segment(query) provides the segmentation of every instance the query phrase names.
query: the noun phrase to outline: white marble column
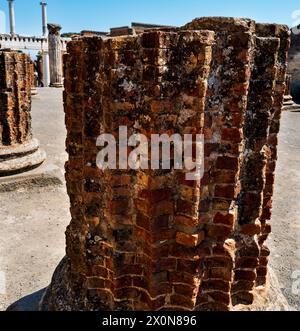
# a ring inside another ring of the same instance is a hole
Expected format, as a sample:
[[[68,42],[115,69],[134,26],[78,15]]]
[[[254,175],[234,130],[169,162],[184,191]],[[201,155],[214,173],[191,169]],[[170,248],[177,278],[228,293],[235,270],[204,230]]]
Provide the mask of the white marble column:
[[[60,34],[61,26],[56,24],[47,24],[49,32],[48,37],[49,58],[50,66],[50,87],[63,87],[63,80],[62,57],[62,42]]]
[[[50,73],[49,58],[49,53],[44,51],[42,55],[43,63],[43,79],[44,87],[48,87],[50,84]]]
[[[10,33],[11,35],[15,35],[15,21],[14,4],[14,0],[8,0],[9,4],[9,10],[10,26]]]
[[[39,3],[42,7],[42,29],[43,37],[47,37],[47,3],[43,1]]]

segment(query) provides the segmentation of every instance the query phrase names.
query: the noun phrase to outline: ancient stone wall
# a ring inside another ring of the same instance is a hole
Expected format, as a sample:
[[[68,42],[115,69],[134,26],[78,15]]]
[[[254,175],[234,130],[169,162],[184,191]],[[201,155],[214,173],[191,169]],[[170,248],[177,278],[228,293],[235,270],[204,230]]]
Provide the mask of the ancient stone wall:
[[[277,154],[277,136],[285,86],[286,59],[289,42],[288,27],[275,25],[257,25],[252,20],[224,18],[199,18],[179,29],[147,32],[140,35],[104,39],[98,38],[85,38],[69,43],[65,63],[65,88],[64,99],[68,134],[67,145],[69,160],[66,166],[67,187],[71,202],[72,221],[67,231],[67,255],[58,268],[41,304],[41,310],[227,310],[238,304],[251,304],[256,286],[266,284],[267,257],[269,252],[264,243],[270,231],[271,203]],[[184,170],[175,170],[174,166],[167,170],[100,170],[96,164],[97,154],[96,139],[102,133],[113,133],[116,137],[120,126],[128,126],[128,135],[141,133],[150,138],[150,134],[203,134],[205,139],[204,154],[204,177],[200,180],[188,181]]]

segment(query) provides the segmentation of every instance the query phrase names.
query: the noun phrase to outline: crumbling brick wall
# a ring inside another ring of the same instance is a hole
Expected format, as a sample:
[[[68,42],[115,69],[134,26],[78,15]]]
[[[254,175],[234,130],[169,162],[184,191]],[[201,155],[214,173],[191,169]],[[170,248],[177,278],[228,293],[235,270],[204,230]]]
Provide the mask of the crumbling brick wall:
[[[31,109],[31,77],[30,73],[31,69],[30,59],[28,55],[19,52],[7,51],[1,51],[0,54],[0,132],[0,146],[10,146],[19,144],[23,144],[30,141],[31,135],[31,117],[30,113]]]
[[[41,309],[48,310],[229,310],[234,305],[241,303],[252,304],[255,286],[265,284],[268,249],[263,245],[270,230],[269,224],[276,160],[277,136],[285,86],[286,56],[289,43],[288,27],[273,25],[256,25],[253,20],[224,18],[198,18],[180,29],[146,32],[140,35],[104,39],[98,38],[85,38],[69,43],[65,63],[65,88],[64,99],[68,134],[67,145],[69,160],[66,166],[67,187],[71,202],[72,221],[67,231],[67,255],[58,268],[41,304]],[[201,181],[187,181],[183,170],[100,170],[96,165],[97,154],[96,139],[102,133],[118,134],[118,127],[128,126],[128,135],[141,132],[148,137],[152,134],[201,134],[205,136],[204,157],[204,175]]]

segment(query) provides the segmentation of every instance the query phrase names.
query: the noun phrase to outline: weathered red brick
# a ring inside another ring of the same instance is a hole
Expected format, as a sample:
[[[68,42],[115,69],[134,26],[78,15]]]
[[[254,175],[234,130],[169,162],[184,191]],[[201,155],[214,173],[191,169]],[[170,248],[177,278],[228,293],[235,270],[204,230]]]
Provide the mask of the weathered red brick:
[[[228,170],[237,171],[239,166],[239,159],[237,158],[231,157],[227,157],[223,156],[225,157],[218,157],[216,165],[217,169],[224,170]]]
[[[61,288],[68,288],[77,298],[65,298],[70,308],[75,301],[79,310],[221,310],[231,310],[231,304],[252,303],[254,286],[266,283],[267,266],[269,251],[264,245],[271,228],[268,222],[271,215],[277,152],[277,137],[284,86],[288,30],[281,26],[260,25],[250,21],[221,18],[201,18],[180,29],[146,32],[139,35],[106,38],[82,38],[69,44],[65,67],[65,89],[64,98],[68,136],[67,145],[69,159],[66,169],[66,178],[71,204],[72,222],[67,231],[67,260],[58,272],[63,284],[53,285],[47,299],[51,310],[61,310]],[[103,171],[96,168],[97,149],[95,143],[99,132],[111,133],[117,138],[119,125],[128,125],[128,134],[141,133],[150,138],[151,134],[204,134],[204,177],[195,181],[186,180],[186,171],[172,169],[142,170],[119,169]],[[274,108],[272,116],[265,110]]]
[[[204,239],[205,238],[205,234],[202,230],[202,232],[193,235],[180,232],[177,232],[176,237],[176,242],[181,245],[189,247],[195,247],[199,245]]]
[[[243,133],[241,129],[235,128],[223,128],[221,138],[223,139],[221,140],[236,142],[234,143],[239,143],[242,141],[243,137]]]
[[[218,213],[217,213],[214,218],[214,221],[212,221],[216,224],[221,224],[226,225],[232,227],[234,224],[235,220],[234,215],[230,214],[222,215],[224,214]]]

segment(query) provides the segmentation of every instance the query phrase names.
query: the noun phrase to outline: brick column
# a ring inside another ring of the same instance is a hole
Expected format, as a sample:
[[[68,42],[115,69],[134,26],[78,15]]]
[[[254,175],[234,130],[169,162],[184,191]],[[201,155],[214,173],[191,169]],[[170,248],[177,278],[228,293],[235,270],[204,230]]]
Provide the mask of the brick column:
[[[268,150],[268,156],[265,175],[265,184],[263,194],[263,200],[262,211],[260,219],[262,229],[259,237],[260,255],[259,267],[257,269],[257,285],[262,285],[266,284],[267,278],[267,271],[268,257],[270,253],[269,249],[264,244],[271,232],[271,226],[270,222],[272,215],[272,202],[274,190],[276,164],[278,156],[277,151],[278,141],[278,137],[280,129],[280,121],[283,108],[284,97],[286,89],[286,79],[288,55],[288,50],[290,46],[290,31],[288,27],[284,25],[266,24],[258,24],[257,27],[258,35],[264,37],[269,36],[278,38],[280,42],[277,61],[277,70],[275,80],[275,88],[273,96],[274,100],[272,108],[266,147]]]
[[[0,107],[0,176],[6,176],[21,172],[39,166],[45,159],[45,153],[39,150],[39,144],[36,139],[32,139],[31,130],[31,64],[28,56],[19,52],[2,51],[0,54],[0,96],[1,100]]]
[[[279,39],[270,37],[266,38],[256,37],[255,42],[256,46],[252,66],[252,72],[249,90],[248,102],[244,130],[245,143],[243,150],[243,158],[242,169],[240,177],[241,187],[241,192],[238,201],[238,222],[236,226],[236,232],[235,239],[237,243],[236,260],[234,274],[234,282],[232,290],[233,300],[235,304],[246,303],[252,303],[254,298],[253,291],[257,277],[256,269],[258,265],[260,253],[260,247],[258,241],[258,237],[261,231],[261,224],[259,221],[262,211],[263,197],[263,191],[265,186],[266,180],[265,176],[267,160],[269,151],[266,145],[270,127],[271,113],[274,104],[275,82],[277,71],[279,43]]]
[[[213,37],[213,32],[181,32],[176,33],[161,32],[145,33],[140,37],[107,39],[87,38],[69,44],[69,53],[66,58],[66,77],[79,77],[78,85],[71,79],[67,79],[65,97],[66,121],[69,132],[67,141],[70,158],[67,167],[68,190],[73,206],[71,210],[74,220],[67,231],[68,257],[63,266],[68,274],[65,279],[71,287],[78,276],[78,281],[85,284],[80,293],[72,293],[80,298],[76,304],[76,309],[118,309],[141,310],[177,309],[188,310],[193,309],[199,284],[199,258],[195,257],[193,249],[204,234],[197,229],[197,214],[199,195],[199,182],[186,182],[180,171],[125,170],[101,172],[95,165],[97,152],[96,139],[101,131],[118,135],[119,125],[128,125],[128,135],[141,132],[149,137],[151,133],[201,133],[203,129],[204,105]],[[58,289],[54,282],[50,294],[50,309],[64,309],[70,305],[69,298],[62,298],[61,305],[55,299]],[[89,92],[80,81],[90,81]],[[90,251],[88,262],[82,258]],[[83,299],[86,295],[89,299],[85,307]]]
[[[83,38],[69,43],[65,63],[65,88],[64,99],[66,116],[68,161],[66,168],[66,180],[71,203],[72,220],[67,230],[67,255],[57,269],[41,303],[42,310],[229,310],[237,303],[252,303],[256,282],[260,278],[259,259],[264,253],[262,243],[267,224],[260,217],[263,204],[263,192],[268,188],[267,151],[271,143],[272,123],[277,123],[278,117],[273,117],[276,102],[284,93],[284,83],[278,78],[277,63],[280,52],[279,39],[268,32],[266,39],[256,34],[256,22],[245,19],[216,18],[201,18],[181,28],[147,32],[139,35],[108,38]],[[173,157],[169,160],[172,168],[161,170],[117,168],[118,170],[101,170],[95,165],[99,150],[96,146],[97,137],[102,133],[110,133],[118,138],[120,125],[128,127],[128,135],[143,134],[149,138],[153,134],[205,134],[204,176],[202,180],[188,181],[185,176],[187,171],[175,170]],[[275,160],[274,153],[268,164]]]
[[[205,143],[206,171],[202,183],[201,203],[200,207],[201,215],[200,219],[207,233],[207,244],[210,253],[203,258],[204,275],[200,290],[198,294],[197,307],[200,310],[218,309],[226,311],[231,303],[231,291],[235,258],[235,247],[234,232],[237,222],[237,214],[238,210],[237,199],[240,189],[240,183],[239,179],[243,154],[244,135],[243,130],[247,105],[247,99],[251,75],[251,64],[253,60],[255,24],[252,20],[219,18],[201,18],[192,22],[188,27],[195,29],[211,29],[216,31],[216,42],[213,52],[213,60],[211,74],[209,80],[209,88],[205,116],[206,123],[205,132]]]

